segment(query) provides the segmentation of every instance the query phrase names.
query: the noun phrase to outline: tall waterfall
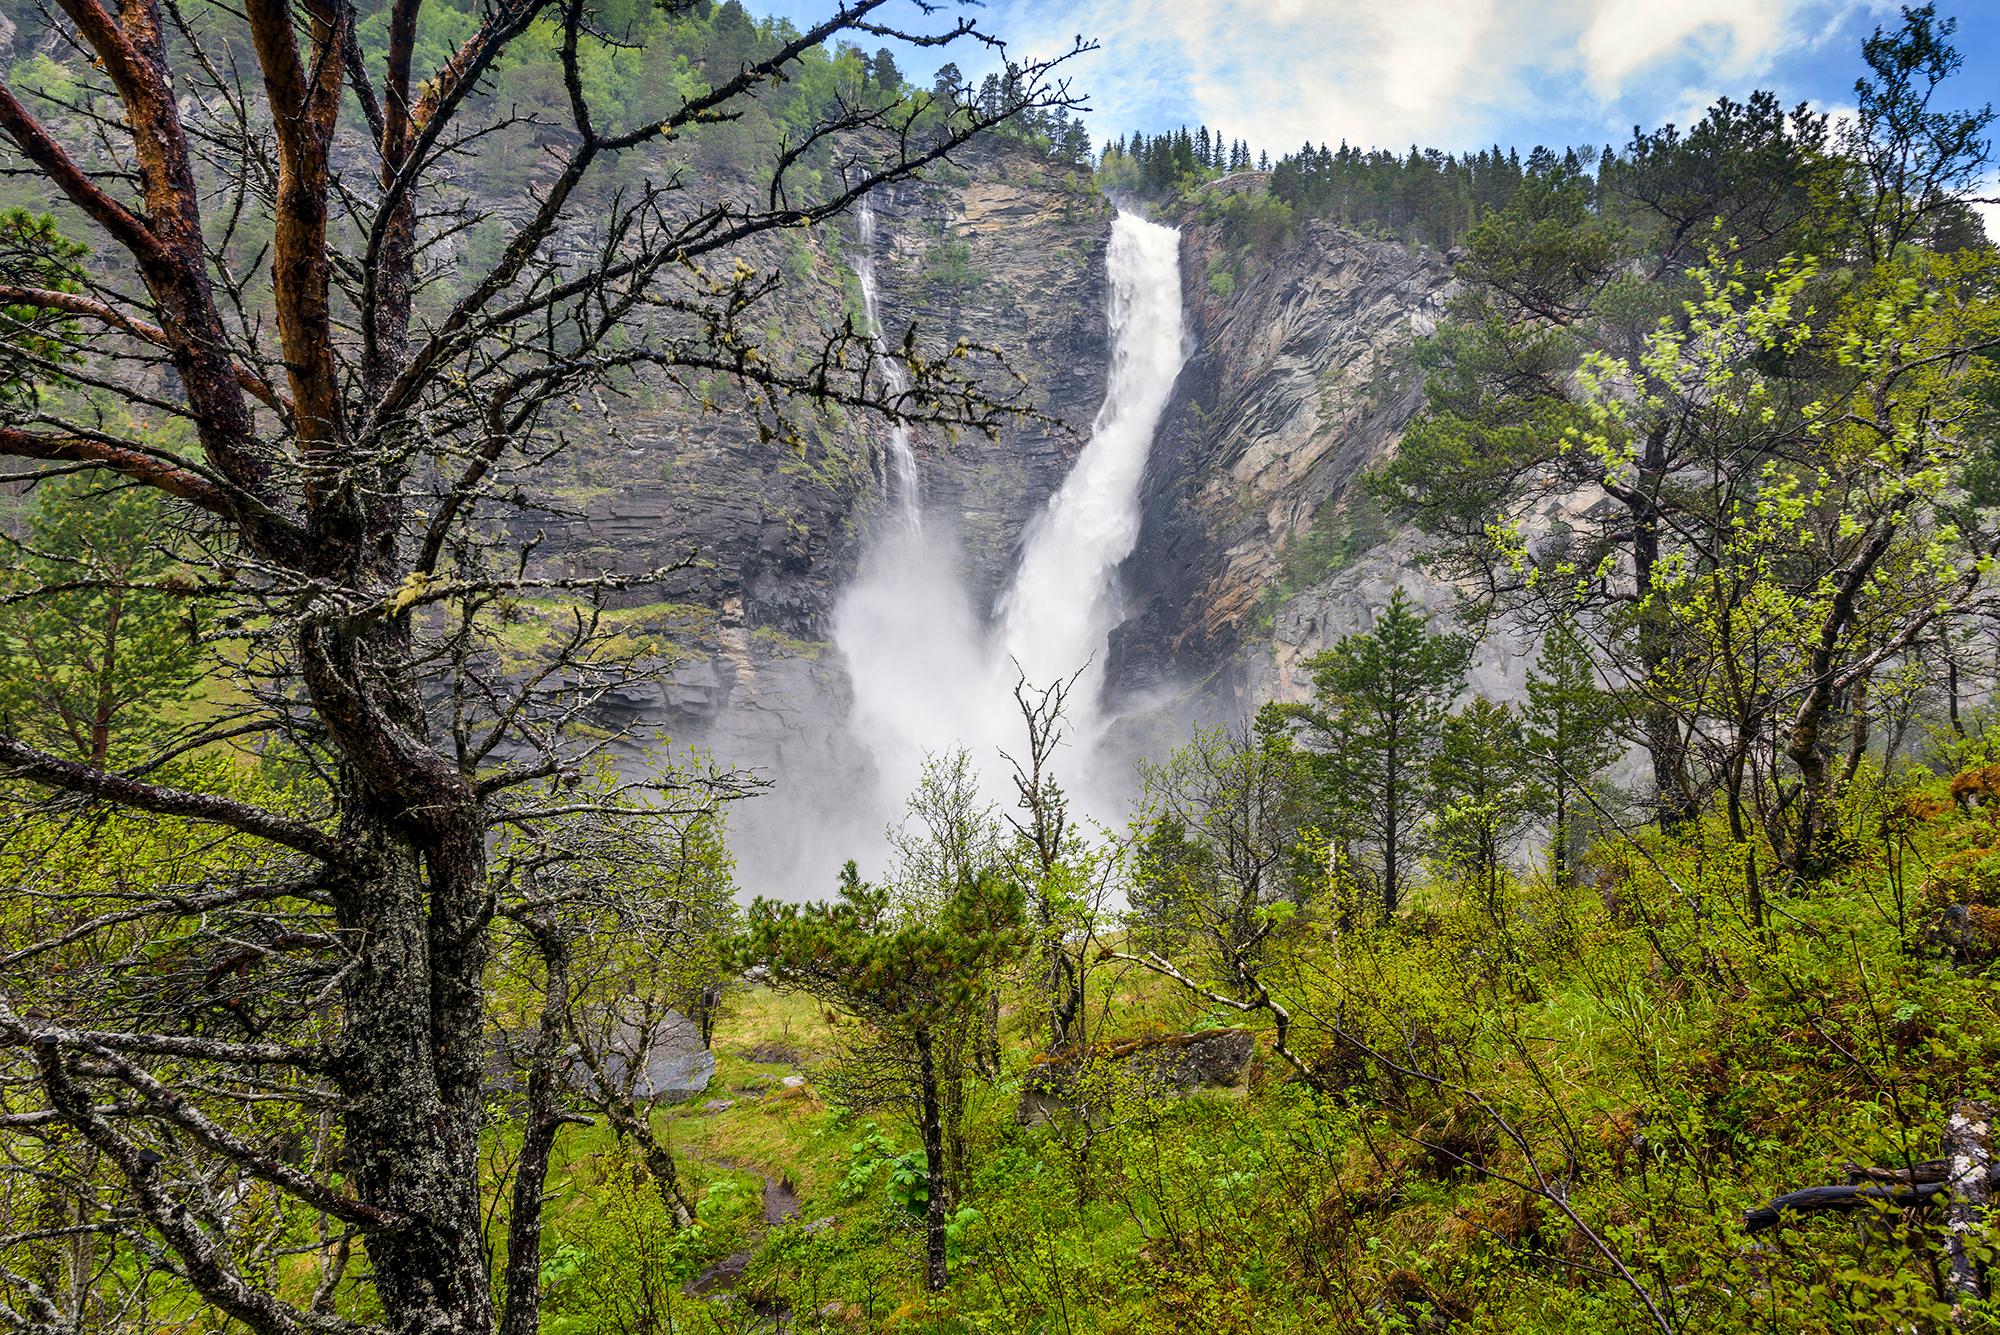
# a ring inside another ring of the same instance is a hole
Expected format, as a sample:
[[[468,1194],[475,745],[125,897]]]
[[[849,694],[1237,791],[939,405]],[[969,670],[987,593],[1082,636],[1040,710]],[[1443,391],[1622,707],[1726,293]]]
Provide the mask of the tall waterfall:
[[[922,525],[921,479],[908,425],[892,423],[889,444],[888,485],[904,526],[914,529]],[[858,212],[859,253],[855,258],[856,274],[861,288],[871,341],[877,353],[886,353],[881,316],[875,252],[879,221],[871,196],[863,195]],[[899,395],[907,389],[907,379],[902,362],[884,355],[882,365],[890,392]]]
[[[1110,293],[1111,362],[1106,393],[1088,443],[1065,482],[1031,528],[1017,569],[1001,602],[1000,637],[1004,664],[1016,662],[1031,683],[1046,683],[1081,671],[1074,694],[1080,713],[1071,721],[1086,748],[1095,740],[1108,636],[1121,619],[1114,572],[1135,547],[1140,525],[1140,488],[1153,437],[1185,355],[1176,231],[1121,212],[1115,221],[1107,258]]]
[[[902,520],[881,527],[835,611],[833,633],[855,692],[848,724],[876,765],[882,825],[895,818],[920,776],[924,756],[962,746],[970,752],[991,801],[1011,802],[998,750],[1019,748],[1022,728],[1012,696],[1017,669],[1038,686],[1079,674],[1069,722],[1073,749],[1060,765],[1065,786],[1088,802],[1093,753],[1103,734],[1102,691],[1108,638],[1120,618],[1114,575],[1137,541],[1141,482],[1154,433],[1185,355],[1176,231],[1121,212],[1114,221],[1107,255],[1111,360],[1106,395],[1087,443],[1062,487],[1028,529],[1018,565],[990,621],[973,608],[963,577],[964,557],[947,517],[922,513],[918,462],[906,430],[894,430],[889,445],[891,498]],[[865,203],[859,220],[864,254],[857,266],[870,325],[881,328],[874,260],[875,212]]]

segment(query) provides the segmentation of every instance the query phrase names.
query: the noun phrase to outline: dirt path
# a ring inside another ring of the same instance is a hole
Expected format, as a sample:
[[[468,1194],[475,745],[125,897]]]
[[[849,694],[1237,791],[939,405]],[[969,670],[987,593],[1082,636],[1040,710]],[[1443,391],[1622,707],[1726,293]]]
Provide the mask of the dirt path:
[[[696,1296],[711,1296],[732,1290],[755,1255],[763,1233],[796,1216],[802,1207],[798,1195],[780,1179],[759,1168],[723,1160],[707,1160],[718,1166],[738,1171],[755,1172],[763,1183],[761,1214],[764,1227],[746,1248],[734,1252],[707,1268],[684,1286],[684,1292]]]

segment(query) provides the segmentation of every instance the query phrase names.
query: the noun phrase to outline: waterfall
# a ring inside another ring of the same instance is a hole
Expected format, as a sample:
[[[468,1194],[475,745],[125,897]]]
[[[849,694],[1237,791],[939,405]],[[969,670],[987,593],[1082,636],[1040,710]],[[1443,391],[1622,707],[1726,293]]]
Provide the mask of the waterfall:
[[[864,195],[859,204],[858,223],[860,250],[854,259],[872,346],[881,357],[885,380],[892,395],[901,395],[907,388],[907,378],[902,362],[886,355],[881,315],[875,253],[878,221],[871,195]],[[921,479],[908,425],[898,422],[891,424],[887,484],[905,527],[920,528],[922,517]]]
[[[1107,256],[1111,357],[1106,394],[1087,443],[1061,488],[1029,527],[1016,568],[990,622],[973,608],[963,576],[964,557],[949,521],[923,512],[916,457],[906,429],[891,433],[889,484],[902,522],[883,526],[870,543],[856,578],[834,609],[833,635],[854,690],[848,726],[876,766],[880,822],[854,854],[867,871],[882,851],[879,829],[895,819],[920,776],[924,755],[963,746],[971,753],[989,799],[1010,806],[1013,798],[998,751],[1019,748],[1021,727],[1012,696],[1017,664],[1032,685],[1045,685],[1080,673],[1072,696],[1071,753],[1061,771],[1066,787],[1089,806],[1092,753],[1102,736],[1104,665],[1109,636],[1119,619],[1115,571],[1135,546],[1140,520],[1140,487],[1153,436],[1185,355],[1177,232],[1122,211],[1114,220]],[[858,270],[870,326],[881,329],[874,261],[876,214],[864,200]]]
[[[1005,662],[1017,663],[1031,683],[1046,683],[1081,671],[1074,694],[1079,710],[1071,722],[1086,748],[1096,739],[1109,634],[1122,618],[1116,600],[1115,570],[1133,550],[1140,527],[1140,487],[1155,432],[1185,355],[1176,231],[1121,212],[1115,221],[1107,257],[1110,297],[1111,360],[1106,393],[1087,444],[1065,482],[1030,529],[1017,570],[1001,603],[1000,640]]]

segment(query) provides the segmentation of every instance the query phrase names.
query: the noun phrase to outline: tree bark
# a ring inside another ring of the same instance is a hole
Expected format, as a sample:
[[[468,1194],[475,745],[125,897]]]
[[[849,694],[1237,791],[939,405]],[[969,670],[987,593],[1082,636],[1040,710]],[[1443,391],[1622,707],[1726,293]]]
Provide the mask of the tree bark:
[[[562,1085],[559,1060],[569,1006],[568,949],[560,933],[543,923],[530,928],[544,961],[546,974],[539,1032],[529,1081],[526,1123],[513,1185],[504,1276],[505,1299],[499,1327],[500,1335],[537,1335],[539,1318],[543,1194],[556,1135],[565,1120],[561,1110]]]
[[[1399,747],[1392,732],[1387,747],[1385,769],[1384,814],[1384,920],[1394,918],[1399,906],[1399,867],[1400,851],[1399,808],[1401,797],[1399,778]]]
[[[1662,830],[1672,831],[1686,824],[1695,815],[1692,795],[1686,791],[1684,745],[1673,710],[1659,697],[1672,651],[1658,617],[1642,610],[1637,636],[1640,668],[1648,694],[1643,725],[1654,780],[1656,818]],[[1632,548],[1635,589],[1642,599],[1649,594],[1659,557],[1660,527],[1657,492],[1666,475],[1666,427],[1657,425],[1648,435],[1639,460],[1637,485],[1620,496],[1632,518]]]
[[[938,1071],[934,1055],[932,1035],[927,1028],[919,1028],[916,1037],[919,1059],[920,1109],[920,1132],[926,1161],[927,1187],[925,1234],[925,1284],[930,1292],[941,1292],[949,1283],[946,1244],[946,1171]]]
[[[1990,1108],[1981,1103],[1960,1103],[1948,1120],[1943,1140],[1949,1194],[1946,1209],[1947,1251],[1947,1283],[1953,1302],[1953,1324],[1963,1328],[1972,1320],[1967,1305],[1986,1296],[1984,1269],[1973,1252],[1972,1240],[1983,1229],[1991,1195],[1991,1177],[1994,1166]]]
[[[358,801],[350,805],[346,834],[371,844],[379,869],[347,886],[337,900],[340,927],[363,945],[344,986],[349,1042],[339,1073],[349,1158],[359,1200],[410,1218],[408,1226],[368,1237],[368,1252],[389,1327],[400,1335],[455,1335],[492,1330],[494,1315],[484,1253],[477,1153],[482,1118],[476,1077],[469,1084],[460,1068],[483,1042],[478,1004],[466,1005],[460,993],[469,985],[476,988],[484,955],[482,934],[453,939],[432,896],[466,892],[470,868],[428,858],[412,839]]]

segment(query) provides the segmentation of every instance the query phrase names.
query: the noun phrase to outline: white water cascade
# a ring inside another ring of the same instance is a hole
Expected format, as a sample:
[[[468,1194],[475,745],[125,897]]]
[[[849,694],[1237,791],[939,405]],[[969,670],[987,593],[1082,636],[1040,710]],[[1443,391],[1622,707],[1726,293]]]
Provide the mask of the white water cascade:
[[[908,425],[896,422],[891,426],[887,483],[903,524],[912,530],[922,527],[921,479]],[[862,292],[871,341],[878,353],[885,353],[876,264],[877,215],[871,196],[863,195],[858,212],[859,253],[855,258],[856,273]],[[900,396],[907,388],[907,379],[902,362],[884,355],[882,365],[890,393]]]
[[[1019,749],[1021,724],[1012,695],[1017,669],[1038,686],[1081,673],[1071,696],[1070,750],[1058,773],[1087,809],[1095,783],[1092,756],[1103,736],[1102,687],[1108,637],[1120,618],[1114,574],[1136,543],[1140,519],[1140,486],[1152,439],[1185,356],[1177,231],[1122,212],[1115,218],[1107,255],[1111,357],[1106,394],[1088,441],[1063,485],[1028,529],[1019,562],[990,623],[972,607],[963,578],[963,554],[948,522],[922,512],[919,466],[906,429],[892,430],[889,448],[891,501],[901,513],[874,537],[857,577],[836,607],[832,632],[855,692],[848,725],[875,765],[882,827],[898,817],[928,755],[964,746],[980,771],[989,800],[1011,805],[1000,748]],[[875,214],[864,202],[859,221],[864,254],[856,258],[868,319],[880,331],[874,254]],[[855,851],[865,873],[879,870],[880,845]]]
[[[1111,363],[1104,402],[1093,424],[1091,438],[1064,483],[1029,530],[1018,567],[1000,604],[1001,665],[1017,664],[1029,682],[1043,684],[1081,672],[1073,694],[1079,709],[1071,724],[1086,751],[1097,741],[1107,640],[1121,618],[1114,573],[1136,545],[1141,520],[1140,489],[1153,437],[1186,354],[1178,259],[1179,233],[1122,212],[1115,221],[1107,258],[1110,293]]]

